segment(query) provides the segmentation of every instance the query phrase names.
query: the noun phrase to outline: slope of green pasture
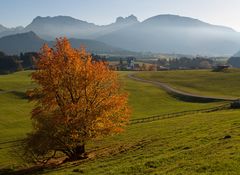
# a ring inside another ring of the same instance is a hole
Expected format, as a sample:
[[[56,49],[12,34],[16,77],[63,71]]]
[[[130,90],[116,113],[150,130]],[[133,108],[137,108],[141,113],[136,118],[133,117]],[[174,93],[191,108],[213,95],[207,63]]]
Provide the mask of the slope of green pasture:
[[[31,84],[30,75],[31,71],[20,71],[22,72],[17,72],[12,74],[6,75],[0,75],[0,94],[2,90],[3,91],[15,91],[13,90],[20,91],[24,91],[29,87],[33,86],[32,82]]]
[[[121,75],[125,89],[129,94],[129,103],[132,108],[132,118],[140,118],[148,116],[177,112],[191,110],[209,108],[218,105],[222,104],[220,103],[202,103],[184,102],[177,99],[171,96],[163,90],[151,84],[147,83],[140,82],[127,78],[127,73],[122,72]]]
[[[5,91],[0,91],[0,142],[5,142],[24,138],[25,134],[31,130],[30,111],[32,110],[33,104],[29,103],[28,102],[24,95],[24,92],[33,85],[30,81],[30,76],[29,78],[30,71],[26,72],[20,72],[9,75],[0,76],[0,88]],[[159,88],[147,83],[143,83],[131,80],[126,77],[129,72],[121,72],[120,77],[123,84],[124,88],[129,94],[129,103],[132,109],[132,118],[140,118],[158,114],[177,112],[181,111],[205,108],[211,107],[220,104],[216,103],[193,103],[183,102],[176,99],[170,96],[164,91]],[[0,167],[13,167],[23,163],[17,161],[8,154],[11,149],[6,149],[12,144],[0,144]],[[137,132],[141,131],[138,125],[132,126],[127,129],[123,140],[127,139],[129,141],[135,141],[132,136]],[[100,142],[99,147],[103,147],[104,145],[110,147],[115,144],[121,144],[121,138],[122,136],[112,138],[104,142]],[[98,147],[94,144],[89,144],[88,148],[96,149],[94,148]],[[132,133],[132,127],[134,131],[134,128],[138,129]],[[144,137],[140,138],[144,140]],[[128,139],[128,134],[130,135]],[[141,135],[139,132],[139,136]]]
[[[182,70],[170,71],[148,72],[142,72],[136,75],[142,78],[151,80],[158,81],[168,84],[176,89],[195,94],[202,95],[206,95],[220,97],[229,97],[240,98],[240,69],[231,69],[226,72],[213,72],[210,70]]]
[[[105,147],[105,157],[97,158],[89,160],[69,163],[63,165],[56,169],[46,170],[39,174],[60,175],[73,175],[77,174],[102,175],[133,174],[142,175],[146,174],[171,175],[193,175],[197,174],[206,175],[236,175],[240,174],[240,133],[240,125],[239,110],[230,110],[211,113],[190,115],[176,118],[162,120],[154,122],[130,126],[124,134],[108,138],[103,141],[96,142],[95,145],[101,153],[101,147]],[[114,155],[114,147],[117,153]]]

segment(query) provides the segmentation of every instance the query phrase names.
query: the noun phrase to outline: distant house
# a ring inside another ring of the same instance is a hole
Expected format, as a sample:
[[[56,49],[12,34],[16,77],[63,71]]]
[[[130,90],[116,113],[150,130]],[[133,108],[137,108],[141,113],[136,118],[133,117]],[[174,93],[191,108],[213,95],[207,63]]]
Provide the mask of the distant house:
[[[142,70],[142,66],[140,64],[136,63],[135,64],[136,58],[134,57],[129,57],[124,60],[122,59],[121,58],[118,64],[115,64],[111,66],[108,67],[112,69],[112,70],[123,71],[129,70],[130,71],[138,71]]]
[[[128,57],[127,60],[127,69],[130,70],[134,70],[134,61],[137,59],[133,57]]]
[[[225,70],[229,68],[231,66],[227,65],[217,65],[213,67],[213,71],[220,72]]]

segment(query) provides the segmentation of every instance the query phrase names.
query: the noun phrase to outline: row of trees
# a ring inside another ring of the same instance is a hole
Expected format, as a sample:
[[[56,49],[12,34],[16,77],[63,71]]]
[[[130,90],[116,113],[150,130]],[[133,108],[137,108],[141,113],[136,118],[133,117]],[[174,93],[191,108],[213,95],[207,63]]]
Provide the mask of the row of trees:
[[[37,53],[33,52],[25,53],[21,53],[20,56],[14,55],[12,56],[4,54],[6,53],[0,52],[0,74],[6,74],[26,69],[33,69],[34,67],[35,58],[37,58]]]
[[[213,60],[208,58],[202,57],[191,58],[187,57],[182,57],[180,58],[168,59],[148,60],[141,60],[142,63],[140,63],[134,64],[134,62],[130,62],[126,57],[125,60],[125,64],[123,61],[124,59],[122,58],[119,59],[119,64],[112,66],[111,67],[112,70],[129,70],[148,71],[163,70],[174,69],[208,69],[213,68],[215,63],[214,62]]]
[[[21,54],[19,55],[7,55],[4,53],[0,51],[0,74],[7,74],[18,71],[31,69],[35,69],[35,64],[37,61],[38,57],[38,53],[34,52],[19,53]],[[95,54],[91,54],[93,60],[94,60],[106,62],[107,60],[105,56],[100,56]]]
[[[2,52],[0,52],[0,74],[5,74],[13,72],[18,70],[21,69],[21,65],[19,61],[18,62],[18,57],[16,56],[10,56],[6,55]]]
[[[167,67],[170,69],[177,69],[181,68],[192,69],[205,69],[212,68],[214,61],[210,59],[200,57],[192,58],[184,57],[182,57],[178,59],[168,59],[170,60],[164,59],[158,59],[157,61],[157,65]]]

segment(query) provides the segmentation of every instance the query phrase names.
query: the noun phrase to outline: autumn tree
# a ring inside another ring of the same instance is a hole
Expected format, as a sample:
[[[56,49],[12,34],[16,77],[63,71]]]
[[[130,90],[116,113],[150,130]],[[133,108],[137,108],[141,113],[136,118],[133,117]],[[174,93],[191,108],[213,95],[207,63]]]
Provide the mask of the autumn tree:
[[[121,90],[117,74],[109,69],[105,62],[93,60],[90,54],[86,53],[85,49],[76,49],[72,48],[69,42],[66,38],[58,38],[54,48],[50,48],[46,45],[43,46],[39,55],[39,59],[36,65],[37,69],[32,75],[33,81],[37,83],[38,87],[28,92],[30,99],[36,102],[32,111],[33,131],[27,136],[25,149],[27,154],[37,160],[47,160],[55,156],[56,152],[64,153],[69,159],[74,160],[82,158],[85,152],[85,146],[88,141],[108,135],[121,132],[128,121],[129,117],[129,109],[127,103],[127,94]]]
[[[148,66],[148,71],[154,71],[158,68],[155,67],[157,66],[152,64]]]
[[[147,66],[144,62],[141,67],[142,72],[143,71],[146,71],[147,70]]]

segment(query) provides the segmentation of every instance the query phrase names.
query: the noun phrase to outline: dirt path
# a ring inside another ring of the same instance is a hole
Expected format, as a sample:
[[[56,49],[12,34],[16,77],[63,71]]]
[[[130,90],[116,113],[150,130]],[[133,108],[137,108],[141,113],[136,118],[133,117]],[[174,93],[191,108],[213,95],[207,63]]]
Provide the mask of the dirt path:
[[[130,79],[142,82],[154,84],[155,85],[174,95],[181,96],[186,98],[190,98],[197,101],[197,100],[210,101],[232,101],[237,100],[234,98],[226,98],[222,97],[206,96],[199,95],[185,92],[175,89],[168,85],[167,84],[156,81],[148,80],[141,78],[137,77],[133,74],[129,74],[128,76]]]

